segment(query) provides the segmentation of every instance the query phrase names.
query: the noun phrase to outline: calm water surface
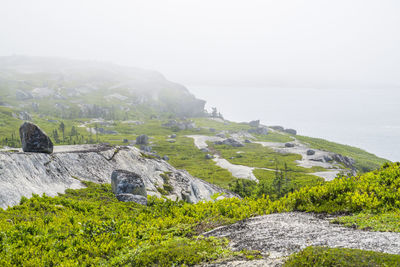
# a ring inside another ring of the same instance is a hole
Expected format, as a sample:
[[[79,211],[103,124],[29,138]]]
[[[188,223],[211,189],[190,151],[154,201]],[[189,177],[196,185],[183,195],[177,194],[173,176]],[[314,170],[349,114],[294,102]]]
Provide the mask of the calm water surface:
[[[359,147],[377,155],[395,161],[400,161],[400,88],[394,89],[315,89],[293,88],[279,88],[269,87],[261,88],[239,87],[203,86],[188,86],[189,90],[199,98],[207,100],[207,107],[217,107],[226,119],[237,121],[248,121],[256,119],[260,119],[263,124],[270,125],[281,125],[288,128],[295,128],[299,134],[326,139],[332,141]]]

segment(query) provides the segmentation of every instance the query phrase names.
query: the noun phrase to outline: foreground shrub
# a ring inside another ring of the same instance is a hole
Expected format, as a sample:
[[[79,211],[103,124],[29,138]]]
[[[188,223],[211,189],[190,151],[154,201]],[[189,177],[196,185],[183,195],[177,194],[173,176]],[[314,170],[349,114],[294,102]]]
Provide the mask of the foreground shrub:
[[[302,251],[291,256],[285,264],[284,267],[305,266],[327,266],[331,267],[335,266],[340,267],[345,267],[380,266],[400,266],[400,255],[395,255],[376,252],[353,249],[336,248],[316,247],[308,247]]]

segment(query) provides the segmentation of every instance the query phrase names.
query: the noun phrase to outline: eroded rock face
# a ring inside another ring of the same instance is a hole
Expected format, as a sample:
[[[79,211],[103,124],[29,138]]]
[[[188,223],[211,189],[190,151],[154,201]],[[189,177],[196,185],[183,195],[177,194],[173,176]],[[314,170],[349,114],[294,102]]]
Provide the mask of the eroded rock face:
[[[173,199],[184,200],[191,203],[196,203],[202,200],[211,200],[212,195],[218,193],[225,193],[227,197],[236,195],[228,191],[191,176],[185,171],[176,169],[163,160],[145,158],[137,148],[129,146],[121,146],[115,147],[96,145],[77,145],[73,146],[55,146],[53,154],[37,153],[26,153],[0,152],[0,208],[5,208],[18,204],[22,196],[31,197],[32,193],[40,195],[44,193],[49,196],[54,196],[68,188],[77,189],[86,187],[79,180],[84,180],[99,183],[111,183],[111,178],[113,171],[121,169],[135,173],[141,176],[148,195],[161,197],[161,193],[156,189],[164,184],[163,174],[169,173],[169,183],[173,189],[166,197]]]
[[[21,142],[22,144],[22,148],[24,152],[47,153],[51,154],[53,151],[53,144],[49,137],[37,126],[35,124],[28,122],[24,122],[26,123],[22,124],[19,130]]]
[[[143,180],[139,174],[132,172],[124,170],[114,170],[111,176],[111,184],[113,193],[117,195],[122,194],[129,194],[145,196],[146,198],[147,194],[146,189]]]

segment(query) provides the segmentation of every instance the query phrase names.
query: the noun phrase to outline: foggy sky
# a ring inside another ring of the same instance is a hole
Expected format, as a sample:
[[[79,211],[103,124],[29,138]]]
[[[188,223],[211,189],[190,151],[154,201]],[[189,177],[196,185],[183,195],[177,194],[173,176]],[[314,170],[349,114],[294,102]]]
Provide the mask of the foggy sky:
[[[128,1],[69,0],[0,0],[0,55],[5,56],[14,54],[36,56],[55,56],[71,58],[109,61],[120,64],[158,70],[171,80],[185,84],[253,84],[296,86],[338,86],[345,87],[360,86],[393,87],[400,86],[400,1],[396,0],[220,0],[135,0]]]

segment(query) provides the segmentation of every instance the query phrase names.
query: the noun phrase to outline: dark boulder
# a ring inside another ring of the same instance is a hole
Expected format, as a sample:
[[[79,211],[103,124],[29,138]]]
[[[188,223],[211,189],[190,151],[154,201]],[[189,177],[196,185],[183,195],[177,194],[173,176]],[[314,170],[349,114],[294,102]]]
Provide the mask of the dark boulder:
[[[139,195],[147,197],[147,192],[143,180],[140,175],[135,173],[124,170],[114,170],[111,176],[111,182],[112,190],[115,195],[124,194],[128,194]]]
[[[306,152],[308,156],[310,156],[315,155],[315,151],[310,149],[308,150],[306,151],[308,152]]]
[[[145,145],[149,144],[148,143],[148,139],[149,139],[147,135],[141,135],[137,137],[136,140],[136,144]]]
[[[169,137],[172,138],[176,138],[178,136],[175,134],[173,134]]]
[[[207,159],[213,159],[213,156],[209,154],[206,154],[205,157]]]
[[[21,126],[19,130],[21,142],[22,144],[22,148],[24,152],[25,152],[48,153],[53,153],[53,144],[49,137],[37,126],[35,124],[28,122],[24,122]]]
[[[248,143],[253,143],[248,139],[247,139],[243,142]]]
[[[285,143],[285,147],[290,148],[294,147],[295,145],[292,143]]]
[[[168,161],[169,161],[170,158],[166,155],[165,154],[162,158],[163,160]]]

